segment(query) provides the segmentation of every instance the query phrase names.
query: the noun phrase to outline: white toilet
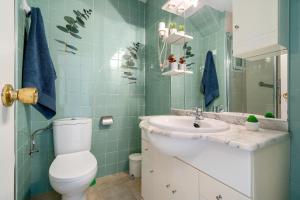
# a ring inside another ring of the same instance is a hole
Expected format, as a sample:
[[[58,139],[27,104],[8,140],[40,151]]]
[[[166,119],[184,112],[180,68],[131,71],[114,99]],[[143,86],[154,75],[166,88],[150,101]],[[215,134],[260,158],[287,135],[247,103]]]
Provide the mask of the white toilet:
[[[49,170],[49,177],[51,186],[59,193],[62,194],[62,200],[86,200],[86,191],[90,184],[96,176],[97,168],[97,161],[94,155],[90,151],[91,147],[92,127],[92,120],[87,118],[68,118],[54,121],[53,123],[54,149],[56,158],[52,163]]]

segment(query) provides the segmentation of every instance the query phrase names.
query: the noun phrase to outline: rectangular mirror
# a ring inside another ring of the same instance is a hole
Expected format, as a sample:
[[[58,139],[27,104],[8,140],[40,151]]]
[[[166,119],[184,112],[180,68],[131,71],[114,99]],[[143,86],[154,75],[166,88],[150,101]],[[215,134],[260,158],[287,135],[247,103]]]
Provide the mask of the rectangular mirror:
[[[287,54],[283,54],[285,55],[264,58],[259,60],[251,61],[241,60],[242,66],[237,66],[237,62],[233,62],[229,71],[228,92],[229,90],[228,105],[228,111],[233,112],[250,113],[264,115],[268,112],[273,113],[276,118],[287,120],[287,101],[286,96],[287,92],[287,70],[288,66],[287,59]]]
[[[230,112],[248,113],[260,115],[264,115],[271,112],[275,118],[280,118],[287,121],[287,114],[288,72],[287,53],[283,51],[282,55],[261,55],[255,58],[247,59],[234,58],[232,55],[233,50],[232,17],[232,12],[219,10],[207,5],[200,8],[187,16],[183,16],[184,20],[185,33],[194,38],[185,43],[191,50],[193,56],[187,59],[185,63],[192,63],[186,70],[193,72],[171,77],[171,107],[174,109],[190,109],[194,107],[201,107],[206,111],[216,111],[216,108],[223,108],[218,110]],[[201,84],[203,73],[205,66],[206,56],[208,51],[212,52],[216,70],[219,89],[219,97],[214,100],[209,106],[205,107],[204,96],[201,91]],[[185,53],[184,45],[171,45],[171,52],[178,58]]]

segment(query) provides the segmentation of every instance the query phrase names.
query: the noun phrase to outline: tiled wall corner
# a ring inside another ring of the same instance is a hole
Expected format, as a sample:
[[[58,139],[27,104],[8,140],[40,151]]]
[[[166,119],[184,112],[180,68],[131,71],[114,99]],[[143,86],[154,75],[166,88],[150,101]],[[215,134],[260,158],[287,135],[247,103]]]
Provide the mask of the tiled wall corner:
[[[299,171],[300,163],[300,115],[299,117],[300,109],[299,103],[300,101],[300,83],[299,79],[300,69],[299,64],[300,66],[300,22],[299,18],[300,2],[297,0],[290,0],[290,34],[289,69],[289,126],[292,137],[291,144],[291,196],[290,200],[296,200],[300,199],[300,175]]]

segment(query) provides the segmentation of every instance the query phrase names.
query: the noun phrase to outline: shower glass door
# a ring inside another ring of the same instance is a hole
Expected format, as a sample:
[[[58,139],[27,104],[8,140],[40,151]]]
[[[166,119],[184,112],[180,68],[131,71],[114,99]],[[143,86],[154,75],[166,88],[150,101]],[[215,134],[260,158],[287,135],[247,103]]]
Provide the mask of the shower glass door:
[[[283,107],[284,100],[281,95],[288,89],[285,87],[287,80],[286,72],[287,64],[286,59],[288,55],[284,55],[280,56],[274,56],[252,61],[250,60],[243,60],[234,58],[231,66],[229,70],[229,79],[228,84],[229,88],[229,111],[234,112],[249,113],[263,115],[267,112],[272,112],[276,118],[285,118],[287,110],[286,111],[287,105]]]

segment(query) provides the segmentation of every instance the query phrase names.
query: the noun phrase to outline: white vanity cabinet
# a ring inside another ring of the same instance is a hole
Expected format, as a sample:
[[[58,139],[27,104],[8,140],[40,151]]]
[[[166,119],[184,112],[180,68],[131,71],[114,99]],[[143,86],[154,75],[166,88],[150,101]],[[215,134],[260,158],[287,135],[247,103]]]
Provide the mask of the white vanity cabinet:
[[[151,146],[151,145],[148,141],[142,140],[142,154],[143,158],[142,165],[142,196],[144,200],[217,200],[249,200],[248,198],[225,185],[219,182],[177,158],[168,156],[161,153]]]
[[[150,144],[148,142],[144,142],[143,140],[142,145],[142,181],[141,185],[142,185],[143,196],[144,200],[147,200],[154,199],[153,192],[154,182],[153,173],[154,173],[152,157],[152,148],[150,148]]]
[[[143,158],[142,165],[142,195],[144,200],[199,200],[199,195],[198,170],[173,157],[167,156],[159,152],[150,145],[147,141],[143,140],[142,143],[142,154]]]
[[[288,48],[289,36],[289,0],[233,0],[233,49],[233,56],[248,59],[255,59],[261,57],[265,57],[273,55],[279,55],[280,53]]]
[[[180,160],[173,158],[172,157],[171,165],[172,163],[171,171],[171,175],[170,182],[172,195],[173,195],[171,199],[174,200],[199,200],[199,189],[198,170],[186,164]]]
[[[201,158],[197,160],[198,158],[182,160],[176,157],[168,156],[160,152],[151,145],[148,140],[142,138],[142,196],[144,200],[283,200],[288,199],[289,171],[289,146],[289,140],[285,139],[277,144],[252,152],[244,152],[241,150],[228,147],[222,144],[210,144],[208,148],[208,154],[201,152]],[[209,168],[205,166],[207,162],[212,163]],[[244,162],[250,168],[242,166]],[[244,158],[248,160],[251,162],[245,162]],[[243,152],[243,154],[236,154],[239,152]],[[213,163],[212,160],[219,161]]]
[[[209,176],[203,173],[199,172],[199,186],[200,196],[200,200],[251,200],[242,194],[223,184]]]

